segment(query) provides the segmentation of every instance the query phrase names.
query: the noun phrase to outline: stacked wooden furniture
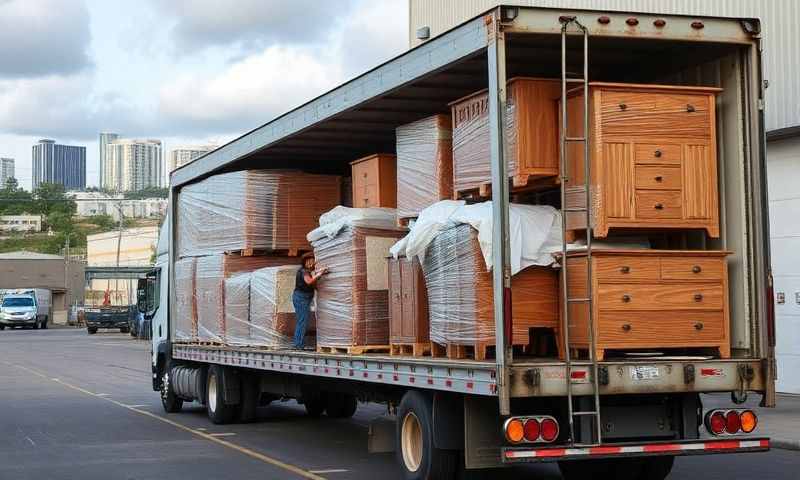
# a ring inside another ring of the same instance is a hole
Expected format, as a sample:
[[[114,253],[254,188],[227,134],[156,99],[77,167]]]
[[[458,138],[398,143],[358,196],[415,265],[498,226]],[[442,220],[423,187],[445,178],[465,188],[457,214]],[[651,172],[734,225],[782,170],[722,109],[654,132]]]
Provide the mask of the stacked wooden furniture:
[[[292,299],[295,286],[296,275],[299,267],[294,265],[263,268],[252,272],[250,279],[250,345],[283,348],[291,347],[296,324],[296,319]],[[313,311],[307,326],[307,336],[313,336],[316,329],[316,321]]]
[[[432,355],[453,358],[473,358],[480,361],[486,358],[488,349],[495,346],[495,331],[492,276],[486,265],[477,237],[477,232],[469,225],[463,224],[439,233],[428,248],[423,265],[428,295]],[[510,344],[525,349],[531,345],[532,328],[550,329],[559,339],[559,327],[557,271],[549,267],[530,267],[519,272],[512,277],[512,309],[513,315]]]
[[[229,336],[225,310],[225,281],[234,275],[272,266],[295,264],[299,264],[300,257],[276,256],[244,256],[236,254],[218,254],[196,258],[195,293],[197,307],[198,329],[198,339],[203,342],[224,344],[228,342]],[[241,333],[240,324],[234,333],[238,339]]]
[[[174,332],[176,341],[193,341],[197,339],[198,335],[198,326],[195,279],[196,263],[196,258],[190,257],[177,260],[174,265],[176,309],[175,327]]]
[[[547,79],[515,78],[508,82],[507,106],[504,115],[506,125],[505,134],[505,156],[513,189],[538,186],[555,186],[559,172],[558,103],[561,94],[560,81]],[[490,196],[491,173],[488,101],[488,91],[485,90],[451,103],[453,129],[453,185],[455,197],[459,198],[477,193],[481,197]]]
[[[719,219],[715,111],[715,97],[719,88],[597,83],[590,85],[589,109],[592,172],[591,189],[595,237],[606,237],[611,229],[703,229],[713,238],[719,237]],[[582,207],[585,202],[583,147],[581,143],[573,142],[568,145],[568,207]],[[583,99],[582,90],[568,98],[568,137],[583,137],[582,113]],[[585,226],[584,213],[566,212],[568,229],[579,229]]]
[[[392,355],[406,355],[421,356],[430,352],[428,305],[427,294],[424,277],[420,263],[417,259],[410,260],[405,257],[401,257],[397,259],[389,258],[389,297],[390,305],[389,312],[390,316],[389,323],[390,346]]]
[[[416,218],[421,210],[438,201],[453,198],[452,123],[448,115],[435,115],[397,128],[396,132],[397,164],[397,216],[401,224],[406,225],[409,219]]]
[[[375,154],[351,162],[353,195],[352,202],[354,208],[365,208],[376,207],[397,208],[397,194],[396,159],[395,155],[385,154]]]
[[[250,289],[251,273],[247,272],[243,272],[232,276],[224,280],[224,308],[225,324],[224,337],[227,344],[232,345],[248,345],[251,336],[250,319]]]
[[[594,307],[591,318],[596,334],[596,358],[602,361],[610,350],[640,351],[672,349],[683,354],[690,348],[694,354],[701,348],[724,359],[730,357],[727,252],[712,251],[638,250],[595,250],[592,254],[591,292]],[[570,348],[586,350],[589,346],[588,306],[584,303],[574,303],[569,306],[570,330]],[[568,254],[568,287],[571,297],[579,298],[587,296],[586,269],[588,264],[586,254],[577,252]]]
[[[337,205],[340,200],[340,176],[316,175],[293,171],[247,170],[216,175],[182,188],[178,196],[177,222],[178,226],[178,252],[181,257],[209,255],[224,252],[234,252],[251,255],[258,251],[280,251],[295,255],[300,251],[309,251],[310,247],[305,237],[307,232],[316,227],[319,216]]]
[[[389,306],[387,264],[386,259],[390,247],[403,235],[403,231],[353,226],[344,227],[333,239],[326,237],[312,242],[318,268],[327,268],[330,272],[319,280],[317,286],[317,350],[323,352],[345,352],[353,354],[389,350]]]

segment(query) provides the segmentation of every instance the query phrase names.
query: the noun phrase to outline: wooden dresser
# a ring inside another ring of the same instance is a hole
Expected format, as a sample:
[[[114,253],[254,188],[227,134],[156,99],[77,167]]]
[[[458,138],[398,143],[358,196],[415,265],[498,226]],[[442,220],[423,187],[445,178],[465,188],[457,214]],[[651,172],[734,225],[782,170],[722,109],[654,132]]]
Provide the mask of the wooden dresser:
[[[352,202],[354,208],[384,207],[389,208],[397,208],[396,156],[388,154],[375,154],[351,162],[353,195]]]
[[[594,250],[592,254],[592,289],[594,330],[597,338],[596,358],[603,360],[607,350],[676,349],[691,353],[706,354],[709,349],[722,358],[730,358],[727,252],[719,251],[620,250]],[[582,350],[589,348],[587,303],[574,302],[569,305],[570,327],[570,348]],[[586,279],[587,258],[585,253],[570,253],[568,257],[568,289],[570,298],[587,298]]]
[[[397,259],[389,258],[389,283],[390,345],[392,354],[410,354],[414,356],[421,356],[430,349],[429,338],[429,322],[427,293],[422,269],[417,259],[409,260],[405,256]]]
[[[710,237],[719,238],[719,211],[715,114],[715,95],[721,90],[717,88],[595,83],[590,86],[589,114],[594,232],[596,237],[606,237],[610,229],[705,229]],[[583,147],[582,142],[570,142],[568,146],[568,207],[583,207],[585,202]],[[568,137],[583,136],[582,114],[583,96],[581,91],[568,99]],[[567,228],[579,229],[585,226],[585,215],[580,212],[567,213]]]

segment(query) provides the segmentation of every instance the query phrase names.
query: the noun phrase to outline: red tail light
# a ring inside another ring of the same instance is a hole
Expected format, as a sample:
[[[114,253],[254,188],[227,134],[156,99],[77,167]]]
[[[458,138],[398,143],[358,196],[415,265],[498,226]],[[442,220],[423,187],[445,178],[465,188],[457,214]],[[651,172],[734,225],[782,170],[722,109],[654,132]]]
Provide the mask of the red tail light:
[[[717,436],[724,435],[749,434],[753,432],[757,425],[757,416],[753,411],[749,410],[714,410],[710,411],[706,414],[705,421],[706,428],[712,434]]]
[[[726,425],[726,421],[725,417],[721,411],[716,411],[714,412],[710,412],[710,414],[707,418],[707,427],[710,432],[715,435],[720,435],[725,433]]]
[[[534,418],[531,418],[526,421],[524,425],[524,436],[526,441],[533,442],[539,440],[540,434],[540,424],[538,420]]]
[[[546,442],[552,442],[558,437],[559,429],[558,423],[554,419],[550,418],[545,418],[541,423],[541,438]]]
[[[757,417],[753,411],[747,410],[741,413],[740,418],[741,428],[742,432],[746,433],[750,433],[754,431],[757,425]]]
[[[547,416],[532,416],[530,417],[513,417],[509,418],[504,422],[503,429],[506,439],[510,444],[552,442],[558,438],[559,432],[559,424],[553,417]]]
[[[730,410],[726,415],[726,432],[730,434],[734,434],[739,432],[741,428],[741,423],[740,414],[734,410]]]

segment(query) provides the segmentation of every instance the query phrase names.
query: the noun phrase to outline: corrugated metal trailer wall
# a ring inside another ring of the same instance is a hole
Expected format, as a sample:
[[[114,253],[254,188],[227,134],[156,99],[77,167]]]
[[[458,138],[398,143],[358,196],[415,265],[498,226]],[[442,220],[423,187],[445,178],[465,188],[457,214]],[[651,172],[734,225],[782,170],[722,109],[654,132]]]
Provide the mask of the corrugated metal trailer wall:
[[[417,46],[416,31],[419,27],[428,26],[433,37],[499,4],[560,8],[567,8],[675,14],[733,17],[755,17],[763,20],[765,77],[771,81],[767,92],[766,129],[771,130],[800,125],[800,91],[797,80],[800,76],[800,37],[796,30],[800,24],[800,2],[794,0],[569,0],[409,0],[409,37],[411,46]]]

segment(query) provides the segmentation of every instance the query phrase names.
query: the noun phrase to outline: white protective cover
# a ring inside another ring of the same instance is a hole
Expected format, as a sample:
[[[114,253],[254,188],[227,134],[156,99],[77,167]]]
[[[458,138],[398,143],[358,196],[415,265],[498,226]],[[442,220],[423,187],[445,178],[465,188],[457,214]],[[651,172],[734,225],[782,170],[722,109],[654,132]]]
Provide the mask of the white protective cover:
[[[391,252],[394,257],[405,256],[409,258],[418,257],[423,263],[426,249],[433,239],[444,230],[460,224],[469,224],[478,231],[478,238],[487,269],[491,270],[493,262],[492,255],[492,242],[493,214],[491,201],[469,205],[465,201],[443,200],[423,210],[411,229],[410,233],[391,248]],[[511,204],[509,210],[510,258],[512,275],[532,265],[546,266],[554,264],[553,254],[562,250],[561,213],[551,206]]]
[[[310,243],[324,238],[333,239],[343,229],[348,226],[389,230],[404,230],[397,226],[396,210],[391,208],[355,208],[339,206],[320,216],[319,227],[308,233],[307,238]]]

